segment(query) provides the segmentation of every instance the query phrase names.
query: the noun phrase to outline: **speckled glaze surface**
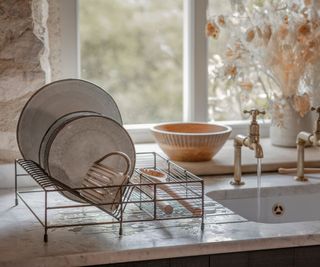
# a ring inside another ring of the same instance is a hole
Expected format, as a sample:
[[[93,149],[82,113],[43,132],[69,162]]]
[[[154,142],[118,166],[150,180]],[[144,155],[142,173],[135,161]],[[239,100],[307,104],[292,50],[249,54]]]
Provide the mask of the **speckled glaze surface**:
[[[80,111],[90,111],[99,113],[111,118],[122,124],[121,116],[118,108],[112,97],[102,89],[96,85],[86,81],[77,79],[67,79],[54,82],[46,85],[41,88],[28,100],[21,113],[17,128],[17,139],[20,151],[25,159],[32,160],[38,163],[38,155],[42,139],[49,127],[59,118],[69,113]]]
[[[67,114],[56,120],[49,128],[43,137],[40,145],[39,156],[38,162],[41,167],[44,168],[44,164],[45,158],[48,152],[47,149],[48,142],[49,143],[53,141],[51,140],[56,134],[59,130],[60,127],[69,121],[73,120],[75,118],[80,117],[84,117],[92,115],[99,114],[98,113],[86,111],[78,111],[80,112],[75,112]]]
[[[171,160],[177,161],[190,162],[209,161],[220,150],[228,138],[231,132],[231,128],[223,125],[206,123],[171,123],[167,124],[162,124],[152,127],[151,130],[156,140],[160,147]]]
[[[52,142],[47,143],[44,161],[44,169],[54,178],[72,188],[81,187],[82,182],[91,166],[98,160],[104,156],[112,152],[119,151],[124,153],[130,158],[131,164],[128,174],[130,177],[134,170],[136,156],[134,145],[128,133],[122,126],[112,119],[98,115],[90,115],[81,117],[75,117],[63,124],[52,138]],[[121,171],[125,169],[127,165],[126,161],[122,158],[118,156],[108,158],[104,162],[112,169]],[[68,193],[63,193],[69,198],[79,202],[78,198]]]

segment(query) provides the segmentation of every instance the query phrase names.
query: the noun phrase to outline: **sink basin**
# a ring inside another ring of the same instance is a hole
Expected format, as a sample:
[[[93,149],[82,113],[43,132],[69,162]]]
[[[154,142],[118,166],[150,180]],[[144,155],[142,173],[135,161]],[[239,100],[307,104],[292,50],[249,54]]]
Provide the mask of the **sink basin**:
[[[262,183],[260,203],[257,198],[257,189],[251,181],[247,187],[241,188],[229,187],[222,190],[213,190],[208,192],[207,196],[213,199],[243,217],[251,221],[255,221],[263,223],[283,223],[320,220],[320,175],[313,175],[308,182],[303,183],[294,181],[292,177],[275,174],[262,177]],[[286,186],[284,179],[289,182]],[[254,176],[250,178],[256,179]],[[260,213],[259,211],[260,204]]]

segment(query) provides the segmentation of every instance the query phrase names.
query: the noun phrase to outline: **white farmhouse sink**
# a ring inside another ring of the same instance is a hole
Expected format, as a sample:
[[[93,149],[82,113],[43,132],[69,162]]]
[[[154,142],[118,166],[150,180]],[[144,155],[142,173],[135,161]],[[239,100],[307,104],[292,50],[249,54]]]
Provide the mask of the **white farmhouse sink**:
[[[258,219],[258,204],[256,184],[256,177],[252,176],[244,179],[246,181],[246,185],[242,187],[235,187],[227,184],[231,179],[225,179],[225,187],[221,181],[216,185],[220,189],[215,189],[214,183],[210,183],[209,188],[207,190],[207,196],[213,199],[243,217],[251,221],[255,221],[263,223],[281,223],[320,220],[320,175],[311,175],[308,182],[303,183],[294,181],[292,176],[286,176],[275,174],[262,175],[262,183],[260,205],[260,216]]]

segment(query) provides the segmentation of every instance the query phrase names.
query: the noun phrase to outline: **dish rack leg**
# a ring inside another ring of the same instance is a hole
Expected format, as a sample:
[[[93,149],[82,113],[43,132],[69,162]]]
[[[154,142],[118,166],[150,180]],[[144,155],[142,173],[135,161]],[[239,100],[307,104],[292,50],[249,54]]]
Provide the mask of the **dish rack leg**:
[[[204,206],[205,208],[204,197],[204,183],[202,180],[201,185],[201,196],[202,194],[201,203],[201,231],[205,230],[204,229],[204,218],[205,214],[204,216],[205,209]]]
[[[46,232],[44,235],[44,242],[47,243],[48,241],[48,234]]]
[[[120,221],[119,235],[122,236],[123,232],[123,228],[122,221]]]
[[[48,242],[48,238],[47,229],[48,231],[47,224],[47,193],[45,190],[45,222],[44,226],[45,230],[44,235],[44,242],[46,243]]]
[[[121,186],[120,188],[120,216],[119,231],[119,235],[122,236],[123,232],[123,192]]]
[[[17,186],[18,188],[17,181],[17,160],[15,160],[15,206],[19,205],[18,204],[18,191]]]

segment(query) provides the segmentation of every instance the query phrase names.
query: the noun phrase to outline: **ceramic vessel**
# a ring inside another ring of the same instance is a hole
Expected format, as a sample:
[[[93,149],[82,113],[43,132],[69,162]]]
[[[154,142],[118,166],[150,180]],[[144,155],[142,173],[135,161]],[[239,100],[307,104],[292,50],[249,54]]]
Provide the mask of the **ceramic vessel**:
[[[312,116],[310,112],[303,117],[300,116],[299,113],[294,110],[290,105],[286,105],[285,109],[283,113],[283,117],[281,118],[281,122],[276,118],[272,118],[270,129],[270,138],[273,145],[285,147],[296,147],[296,140],[298,133],[302,131],[311,132],[313,125]]]
[[[177,161],[187,161],[191,162],[202,161],[209,161],[222,147],[228,138],[232,130],[231,127],[219,124],[209,123],[196,123],[170,123],[157,125],[151,128],[151,130],[156,140],[160,147],[170,159]]]

